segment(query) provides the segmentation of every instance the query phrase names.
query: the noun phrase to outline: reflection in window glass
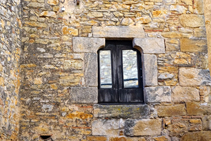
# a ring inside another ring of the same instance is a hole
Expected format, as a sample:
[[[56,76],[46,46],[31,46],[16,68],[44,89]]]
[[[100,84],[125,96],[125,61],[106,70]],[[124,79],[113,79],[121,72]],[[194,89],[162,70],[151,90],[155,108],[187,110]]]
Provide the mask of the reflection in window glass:
[[[100,50],[99,54],[100,52],[100,87],[103,88],[112,88],[112,79],[111,64],[111,54],[110,50]]]
[[[138,85],[138,78],[137,61],[137,52],[132,50],[124,50],[122,51],[123,61],[123,76],[124,88],[131,88],[138,87],[139,83]]]

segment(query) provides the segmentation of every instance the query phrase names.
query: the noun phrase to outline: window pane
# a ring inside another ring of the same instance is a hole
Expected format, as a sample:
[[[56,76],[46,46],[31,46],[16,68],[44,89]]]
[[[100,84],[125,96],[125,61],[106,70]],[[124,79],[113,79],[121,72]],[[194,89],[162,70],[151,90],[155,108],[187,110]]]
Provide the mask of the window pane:
[[[100,50],[99,54],[100,52],[100,87],[103,88],[112,88],[112,78],[111,63],[111,54],[110,50]]]
[[[138,85],[138,78],[137,61],[137,52],[132,50],[124,50],[122,51],[123,57],[123,74],[124,88],[131,88],[138,87],[139,83]]]

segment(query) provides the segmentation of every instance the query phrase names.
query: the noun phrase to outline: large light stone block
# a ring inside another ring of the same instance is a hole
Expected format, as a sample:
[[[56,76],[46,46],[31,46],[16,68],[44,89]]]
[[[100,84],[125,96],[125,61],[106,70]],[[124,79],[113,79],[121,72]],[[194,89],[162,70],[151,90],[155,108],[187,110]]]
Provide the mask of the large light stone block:
[[[177,86],[172,89],[173,94],[172,92],[172,98],[173,102],[181,102],[194,101],[198,101],[200,100],[199,91],[198,89],[190,87],[183,87]]]
[[[105,37],[110,38],[108,37],[113,38],[135,38],[133,37],[144,38],[145,36],[145,34],[142,26],[111,26],[101,27],[93,26],[92,30],[93,34],[93,37],[102,37],[107,38]]]
[[[132,136],[136,136],[153,135],[160,135],[161,133],[161,126],[162,120],[160,119],[144,119],[140,120],[129,120],[125,121],[125,135]]]
[[[170,86],[160,86],[158,87],[146,87],[145,89],[145,93],[147,101],[148,102],[171,102],[171,90]]]
[[[180,39],[180,47],[181,51],[186,52],[207,52],[207,41],[205,40],[201,40],[197,39],[199,40],[194,39],[182,38],[184,39]]]
[[[144,77],[144,84],[147,86],[153,86],[157,85],[158,81],[157,80],[157,57],[156,55],[144,54],[144,69],[143,73]]]
[[[210,73],[209,70],[198,69],[194,68],[180,68],[179,71],[179,79],[180,85],[185,86],[189,86],[206,85],[210,85],[211,83]]]
[[[79,37],[74,37],[73,40],[73,51],[76,52],[93,52],[97,53],[97,52],[100,48],[105,46],[105,39],[103,38],[95,38]]]
[[[123,119],[130,118],[145,118],[149,116],[150,114],[150,108],[149,106],[145,104],[141,105],[101,105],[97,104],[95,105],[94,106],[94,117],[99,118],[125,118]]]
[[[134,38],[133,42],[133,46],[136,47],[140,47],[142,49],[143,53],[165,53],[165,48],[164,39],[158,38]]]
[[[71,103],[97,103],[98,101],[98,92],[97,87],[72,87],[70,91],[70,99]]]
[[[94,120],[92,124],[92,135],[107,135],[118,136],[119,134],[119,130],[117,130],[124,127],[124,120],[120,119],[114,119],[108,120],[104,119],[100,119],[98,120]]]
[[[85,76],[84,75],[85,79],[85,85],[88,86],[97,86],[98,84],[97,78],[98,74],[97,58],[97,54],[95,53],[85,53],[84,60],[84,70],[85,68],[84,72]]]
[[[204,17],[205,16],[193,14],[184,14],[179,17],[181,25],[184,27],[196,27],[205,26]]]

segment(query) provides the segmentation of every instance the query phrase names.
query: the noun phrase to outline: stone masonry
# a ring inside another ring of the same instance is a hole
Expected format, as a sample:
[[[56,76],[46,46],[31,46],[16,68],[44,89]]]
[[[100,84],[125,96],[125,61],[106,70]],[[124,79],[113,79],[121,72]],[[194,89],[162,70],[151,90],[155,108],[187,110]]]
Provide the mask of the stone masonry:
[[[20,106],[19,101],[19,90],[21,82],[20,73],[20,67],[19,62],[20,64],[21,46],[21,29],[22,25],[21,20],[21,4],[19,0],[1,0],[0,3],[0,140],[3,141],[14,140],[18,140],[20,112],[19,111]]]
[[[41,136],[48,135],[55,141],[194,141],[211,141],[211,81],[208,60],[210,49],[210,40],[207,41],[210,32],[209,13],[207,6],[205,8],[208,12],[204,13],[204,0],[198,0],[20,0],[0,0],[0,7],[0,104],[0,141],[42,141]],[[133,47],[139,50],[142,56],[144,93],[145,103],[133,105],[104,105],[98,104],[98,56],[97,51],[105,46],[106,39],[131,40]],[[63,6],[65,11],[60,10]]]

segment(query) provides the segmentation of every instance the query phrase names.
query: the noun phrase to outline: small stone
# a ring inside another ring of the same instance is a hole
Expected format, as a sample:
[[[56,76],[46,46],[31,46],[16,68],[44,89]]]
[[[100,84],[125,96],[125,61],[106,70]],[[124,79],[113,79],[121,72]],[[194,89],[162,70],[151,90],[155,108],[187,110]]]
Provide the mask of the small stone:
[[[121,25],[127,26],[133,23],[133,20],[130,18],[124,18],[121,23]]]
[[[40,15],[40,16],[51,17],[56,18],[56,13],[53,11],[43,11]]]
[[[172,79],[174,76],[175,75],[167,73],[163,73],[159,75],[158,78],[160,80]]]
[[[60,2],[57,0],[48,0],[47,3],[51,5],[56,5]]]

